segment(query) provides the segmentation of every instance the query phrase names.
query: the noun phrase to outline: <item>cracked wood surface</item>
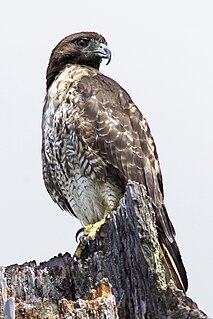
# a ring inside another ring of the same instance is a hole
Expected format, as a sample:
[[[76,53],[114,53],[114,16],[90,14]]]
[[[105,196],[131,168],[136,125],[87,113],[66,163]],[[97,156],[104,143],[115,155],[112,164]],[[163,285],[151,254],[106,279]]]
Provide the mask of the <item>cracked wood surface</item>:
[[[1,267],[0,274],[0,288],[1,318],[13,319],[32,318],[40,319],[47,318],[95,318],[112,319],[116,318],[145,319],[200,319],[209,318],[197,306],[194,302],[181,291],[175,288],[172,282],[166,283],[165,273],[162,261],[162,257],[158,244],[154,214],[150,201],[143,187],[137,183],[129,183],[126,193],[120,203],[119,207],[99,230],[94,240],[84,238],[78,248],[78,256],[71,257],[69,253],[55,257],[48,261],[37,265],[35,261],[27,262],[22,265],[13,265],[6,267]]]

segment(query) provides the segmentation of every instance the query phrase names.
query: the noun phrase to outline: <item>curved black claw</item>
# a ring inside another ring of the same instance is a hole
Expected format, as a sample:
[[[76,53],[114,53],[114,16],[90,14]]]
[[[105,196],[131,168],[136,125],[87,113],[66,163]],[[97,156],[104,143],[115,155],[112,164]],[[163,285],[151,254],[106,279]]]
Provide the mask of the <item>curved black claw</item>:
[[[76,232],[75,239],[78,244],[78,238],[79,234],[83,232],[84,231],[84,227],[81,228]]]

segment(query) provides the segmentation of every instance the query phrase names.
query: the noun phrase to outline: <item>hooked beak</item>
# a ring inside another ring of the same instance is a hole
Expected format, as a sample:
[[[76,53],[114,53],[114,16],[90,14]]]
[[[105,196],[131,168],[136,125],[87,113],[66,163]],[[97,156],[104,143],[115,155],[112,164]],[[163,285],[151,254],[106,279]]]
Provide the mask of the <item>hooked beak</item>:
[[[99,56],[104,59],[108,59],[107,63],[105,64],[108,65],[110,63],[111,59],[111,52],[110,50],[105,44],[101,43],[100,44],[95,51],[92,51]]]

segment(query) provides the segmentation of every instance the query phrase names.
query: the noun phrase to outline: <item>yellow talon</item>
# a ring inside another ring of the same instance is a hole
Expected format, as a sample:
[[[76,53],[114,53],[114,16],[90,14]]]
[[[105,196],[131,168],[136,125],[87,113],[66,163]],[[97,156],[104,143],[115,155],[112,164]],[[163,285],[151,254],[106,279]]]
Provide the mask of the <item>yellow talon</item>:
[[[103,219],[99,221],[94,224],[87,225],[84,230],[84,235],[89,236],[90,239],[94,240],[97,232],[99,231],[103,224],[104,226],[105,222],[105,219]]]
[[[97,232],[99,232],[101,228],[105,223],[107,219],[108,219],[112,212],[113,211],[108,208],[106,208],[104,214],[104,218],[97,222],[93,224],[88,224],[90,225],[85,226],[84,231],[84,237],[81,241],[76,250],[74,254],[77,258],[80,258],[82,252],[86,246],[88,242],[88,240],[94,240]]]
[[[101,220],[93,224],[92,224],[85,226],[84,231],[84,237],[83,239],[78,246],[74,254],[74,255],[76,258],[80,258],[82,252],[86,246],[88,242],[88,238],[90,240],[94,240],[97,232],[101,229],[102,225],[106,224],[105,223],[105,218]]]

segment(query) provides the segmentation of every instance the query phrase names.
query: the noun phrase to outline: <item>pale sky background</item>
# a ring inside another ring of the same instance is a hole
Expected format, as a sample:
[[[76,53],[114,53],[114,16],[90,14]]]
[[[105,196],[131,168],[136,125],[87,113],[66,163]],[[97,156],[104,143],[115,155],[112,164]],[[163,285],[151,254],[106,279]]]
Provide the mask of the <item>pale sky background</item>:
[[[1,244],[0,265],[6,265],[33,260],[42,261],[48,260],[55,255],[68,251],[73,253],[76,247],[75,234],[80,224],[75,218],[60,210],[53,202],[46,191],[42,182],[40,153],[41,141],[41,132],[40,127],[43,102],[45,94],[45,73],[51,50],[66,35],[80,31],[95,31],[105,35],[112,52],[112,61],[108,66],[102,65],[101,71],[111,77],[126,89],[147,118],[156,142],[164,180],[165,198],[168,211],[177,232],[177,240],[188,273],[189,285],[188,295],[209,315],[213,317],[213,230],[213,128],[212,124],[213,110],[213,0],[198,0],[174,0],[102,1],[98,0],[86,1],[28,1],[24,0],[14,1],[1,2],[0,16],[1,51],[0,66],[1,105],[0,110],[0,132],[1,136],[0,177],[1,209],[0,236]]]

